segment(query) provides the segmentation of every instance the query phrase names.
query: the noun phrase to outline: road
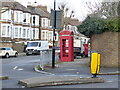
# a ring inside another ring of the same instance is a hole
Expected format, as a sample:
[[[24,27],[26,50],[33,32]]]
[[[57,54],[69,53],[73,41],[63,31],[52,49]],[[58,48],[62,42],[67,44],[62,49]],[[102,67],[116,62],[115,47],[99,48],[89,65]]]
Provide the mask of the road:
[[[6,76],[9,76],[10,79],[8,80],[3,80],[2,84],[2,88],[22,88],[22,86],[18,85],[20,84],[17,84],[19,80],[33,77],[43,76],[43,75],[47,77],[47,76],[51,74],[48,73],[44,74],[35,72],[33,68],[34,68],[34,66],[39,64],[40,62],[40,56],[38,55],[33,55],[31,56],[18,56],[17,58],[13,57],[8,58],[10,59],[5,59],[7,58],[2,59],[2,74]],[[104,83],[86,84],[78,85],[67,85],[59,86],[43,87],[46,88],[117,88],[118,86],[118,75],[102,75],[98,77],[102,77],[107,81]],[[84,72],[87,74],[79,73],[81,74],[76,74],[76,72],[79,72],[77,66],[69,68],[71,67],[68,66],[66,66],[62,68],[61,69],[57,68],[54,70],[48,68],[48,72],[53,73],[56,75],[77,75],[85,77],[87,77],[85,76],[90,77],[91,75],[90,73],[89,75],[88,69],[90,68],[86,68],[82,66],[80,70],[86,71]],[[66,69],[67,71],[67,72],[65,71]]]
[[[3,82],[3,86],[1,87],[6,88],[17,88],[22,87],[17,84],[18,82],[18,80],[28,78],[38,76],[42,74],[38,73],[37,73],[33,70],[34,66],[39,64],[40,60],[40,59],[39,55],[34,55],[36,56],[20,56],[16,58],[12,57],[11,57],[8,59],[2,59],[2,74],[6,76],[9,76],[10,78],[10,80],[4,80]]]

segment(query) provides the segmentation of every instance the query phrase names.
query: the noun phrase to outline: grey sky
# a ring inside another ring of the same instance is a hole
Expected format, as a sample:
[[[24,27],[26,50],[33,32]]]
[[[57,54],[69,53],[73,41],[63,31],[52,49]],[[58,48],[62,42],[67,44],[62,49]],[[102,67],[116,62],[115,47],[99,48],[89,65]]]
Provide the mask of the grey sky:
[[[75,13],[75,18],[77,18],[81,21],[86,17],[87,13],[88,13],[86,8],[85,7],[85,2],[92,2],[93,3],[97,0],[56,0],[56,4],[57,4],[56,6],[60,5],[59,4],[65,2],[63,3],[67,3],[66,4],[69,9],[74,11]],[[36,4],[43,5],[47,5],[48,7],[49,12],[51,8],[52,10],[54,5],[54,0],[16,0],[17,1],[18,1],[24,5],[27,5],[28,2],[34,3],[35,1],[38,3]]]

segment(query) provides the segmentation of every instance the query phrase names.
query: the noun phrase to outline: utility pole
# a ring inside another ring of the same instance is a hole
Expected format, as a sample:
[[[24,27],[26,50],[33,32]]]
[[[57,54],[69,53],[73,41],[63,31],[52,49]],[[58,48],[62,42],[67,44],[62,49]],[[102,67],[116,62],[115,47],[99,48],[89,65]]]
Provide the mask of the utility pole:
[[[54,22],[53,35],[53,42],[52,55],[52,68],[55,68],[55,35],[56,23],[56,0],[54,0]]]

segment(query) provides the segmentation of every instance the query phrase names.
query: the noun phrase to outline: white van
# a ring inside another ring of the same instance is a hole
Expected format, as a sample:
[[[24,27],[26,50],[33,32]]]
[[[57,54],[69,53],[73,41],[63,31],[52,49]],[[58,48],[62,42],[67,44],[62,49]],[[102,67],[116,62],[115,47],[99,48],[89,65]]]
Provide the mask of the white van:
[[[48,41],[28,41],[27,44],[26,51],[26,55],[35,54],[40,54],[40,51],[43,50],[48,50],[49,48],[49,46]]]

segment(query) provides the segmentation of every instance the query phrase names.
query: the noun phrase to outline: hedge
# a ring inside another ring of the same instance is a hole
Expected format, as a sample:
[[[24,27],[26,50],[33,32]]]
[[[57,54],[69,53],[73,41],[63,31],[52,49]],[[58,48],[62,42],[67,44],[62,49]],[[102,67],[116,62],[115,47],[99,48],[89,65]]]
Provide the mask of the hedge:
[[[120,27],[119,23],[120,25],[119,21],[120,23],[120,18],[116,17],[112,19],[105,19],[92,17],[88,16],[83,22],[82,24],[78,26],[78,31],[83,34],[87,36],[88,37],[90,37],[94,34],[99,34],[107,31],[118,32],[120,31]]]

